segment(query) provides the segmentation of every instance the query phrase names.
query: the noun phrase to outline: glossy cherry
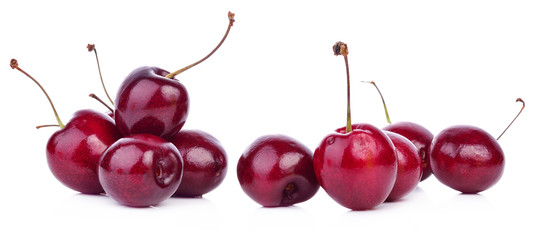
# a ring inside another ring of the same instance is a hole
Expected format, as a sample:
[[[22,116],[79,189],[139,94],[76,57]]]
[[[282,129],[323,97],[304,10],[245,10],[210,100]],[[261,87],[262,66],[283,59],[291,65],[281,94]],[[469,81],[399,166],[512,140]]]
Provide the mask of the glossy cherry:
[[[374,81],[369,81],[370,84],[374,85],[380,96],[383,104],[388,124],[390,125],[384,127],[383,130],[393,132],[401,135],[405,137],[411,141],[415,146],[422,161],[423,173],[420,182],[426,179],[432,175],[429,158],[429,148],[433,139],[433,134],[429,130],[418,124],[411,122],[399,122],[391,123],[391,122],[385,102],[384,98],[379,89]]]
[[[294,139],[284,135],[267,135],[261,137],[256,140],[244,151],[239,160],[237,166],[237,174],[239,182],[244,192],[251,198],[258,203],[266,207],[273,207],[288,206],[306,201],[316,194],[319,188],[313,169],[312,156],[312,152],[304,145],[300,142]]]
[[[182,128],[188,115],[189,107],[189,97],[186,89],[184,85],[178,81],[164,77],[170,73],[157,67],[140,67],[133,71],[122,83],[116,96],[115,103],[115,121],[120,131],[125,135],[141,133],[146,133],[162,137],[169,140]]]
[[[398,167],[396,180],[393,189],[385,201],[395,201],[400,199],[408,194],[416,188],[422,175],[422,162],[418,153],[416,146],[408,139],[396,133],[385,131],[385,133],[391,140],[394,146],[397,155]]]
[[[18,63],[14,58],[11,62],[11,66],[22,72],[34,81],[41,89],[45,94],[51,105],[59,125],[51,125],[62,128],[53,134],[48,141],[46,149],[46,155],[49,167],[54,176],[62,183],[66,186],[74,190],[82,193],[93,194],[103,193],[104,191],[98,179],[98,166],[99,160],[103,152],[113,143],[121,137],[120,133],[114,124],[111,118],[101,113],[91,110],[78,110],[67,124],[63,125],[48,95],[44,89],[35,79],[18,67]]]
[[[101,158],[99,166],[99,179],[104,189],[109,196],[121,204],[134,207],[144,207],[156,205],[161,202],[167,199],[175,192],[179,185],[183,174],[183,160],[179,152],[175,146],[169,142],[159,137],[148,134],[137,134],[122,138],[109,147],[104,153]]]
[[[122,133],[126,135],[141,133],[146,133],[156,135],[169,140],[182,128],[188,115],[189,107],[189,97],[184,85],[173,78],[177,75],[185,71],[202,62],[208,58],[219,48],[226,38],[234,22],[234,14],[230,12],[228,14],[229,23],[226,33],[221,41],[214,50],[210,52],[207,56],[196,62],[172,73],[157,67],[141,67],[136,69],[128,75],[119,88],[115,101],[115,119],[117,126]]]
[[[438,134],[433,141],[430,148],[430,159],[433,172],[437,179],[446,185],[458,191],[465,193],[477,193],[488,189],[497,183],[503,174],[505,159],[503,151],[495,138],[482,129],[474,126],[462,125],[457,125],[445,129]],[[524,104],[518,115],[515,118],[520,114],[526,104]],[[520,98],[516,100],[524,103]]]
[[[328,134],[322,141],[314,153],[313,163],[316,176],[321,186],[329,196],[343,206],[355,210],[371,209],[383,203],[389,195],[394,185],[397,174],[397,158],[393,143],[381,130],[369,124],[351,124],[350,97],[350,79],[347,54],[348,52],[347,45],[338,41],[333,47],[334,55],[342,55],[345,61],[347,76],[347,122],[346,127],[338,129],[336,133]]]
[[[173,137],[171,142],[176,146],[182,156],[184,163],[184,168],[183,177],[180,185],[177,190],[173,195],[177,197],[199,197],[211,191],[220,185],[226,176],[227,170],[227,154],[219,141],[211,135],[205,132],[198,130],[182,130]]]

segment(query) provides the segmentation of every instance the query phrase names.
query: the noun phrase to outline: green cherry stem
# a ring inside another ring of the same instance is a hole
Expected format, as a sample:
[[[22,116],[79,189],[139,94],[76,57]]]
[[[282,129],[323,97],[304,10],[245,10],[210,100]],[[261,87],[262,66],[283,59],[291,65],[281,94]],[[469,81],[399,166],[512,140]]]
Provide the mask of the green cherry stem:
[[[369,83],[373,85],[375,85],[374,86],[378,92],[380,96],[384,107],[386,118],[388,123],[391,124],[391,122],[388,111],[384,98],[380,90],[374,81],[361,81],[365,83]]]
[[[335,56],[342,55],[344,58],[346,70],[347,80],[347,116],[346,133],[348,133],[352,131],[351,117],[350,94],[350,80],[349,67],[347,55],[348,55],[348,49],[347,44],[339,41],[339,42],[335,43],[333,47],[333,51]]]
[[[94,94],[92,93],[88,95],[90,96],[88,97],[90,97],[98,101],[111,111],[113,114],[114,112],[114,110],[108,105],[104,102],[98,97]]]
[[[98,69],[99,73],[99,74],[104,91],[112,105],[114,105],[114,103],[112,99],[108,93],[105,86],[102,75],[100,65],[98,56],[97,51],[94,44],[89,44],[88,43],[87,48],[89,52],[94,51],[96,59]]]
[[[508,129],[514,122],[522,112],[525,107],[525,103],[521,98],[517,98],[516,101],[516,102],[520,102],[522,103],[522,107],[518,113],[515,117],[511,122],[500,135],[497,139],[498,141],[501,137]]]
[[[18,66],[18,61],[15,59],[11,59],[10,64],[10,65],[12,69],[16,69],[34,81],[40,88],[43,92],[47,98],[52,108],[59,126],[60,128],[64,128],[65,126],[62,122],[48,94],[47,93],[38,81],[37,81],[30,75],[23,70]]]
[[[173,79],[175,76],[195,66],[209,58],[212,54],[214,54],[223,43],[227,37],[233,24],[236,20],[234,18],[235,14],[231,12],[228,12],[228,16],[229,22],[226,32],[222,39],[216,47],[207,55],[203,58],[198,61],[165,76],[167,78]]]

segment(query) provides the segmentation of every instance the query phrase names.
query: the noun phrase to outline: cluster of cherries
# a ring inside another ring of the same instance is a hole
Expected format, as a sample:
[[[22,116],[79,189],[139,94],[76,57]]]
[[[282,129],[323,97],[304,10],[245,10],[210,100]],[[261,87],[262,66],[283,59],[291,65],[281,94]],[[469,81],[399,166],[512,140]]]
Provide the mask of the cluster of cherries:
[[[381,96],[389,125],[381,130],[368,123],[351,124],[350,107],[350,83],[347,44],[338,41],[333,47],[334,54],[344,56],[347,78],[347,125],[324,137],[314,154],[299,141],[283,135],[271,135],[260,137],[245,150],[238,162],[237,173],[240,184],[245,193],[261,205],[268,207],[287,206],[308,200],[322,187],[330,197],[343,206],[353,210],[362,210],[371,209],[386,201],[395,201],[409,194],[422,181],[434,174],[439,181],[458,191],[471,194],[486,190],[498,182],[502,175],[504,167],[504,154],[496,139],[484,130],[474,126],[460,125],[447,128],[434,137],[430,131],[416,123],[402,122],[391,124],[385,102],[375,82],[368,82],[375,86]],[[521,110],[505,131],[521,113],[526,104],[519,98],[523,105]]]
[[[44,125],[36,127],[55,126],[62,128],[50,137],[45,150],[50,170],[61,183],[78,192],[89,194],[100,194],[105,193],[118,202],[127,206],[142,207],[155,205],[173,196],[190,197],[199,197],[220,185],[227,174],[227,154],[217,139],[207,133],[197,130],[181,130],[187,118],[189,109],[189,97],[185,86],[174,78],[178,74],[198,64],[208,58],[219,48],[226,38],[234,22],[234,13],[228,12],[229,23],[226,33],[217,47],[204,58],[184,68],[172,73],[157,67],[140,67],[131,72],[122,83],[114,101],[107,95],[115,110],[106,105],[111,111],[106,114],[92,110],[78,110],[66,125],[62,123],[50,98],[42,86],[31,76],[21,69],[15,59],[11,59],[11,67],[23,73],[35,82],[45,94],[51,105],[57,120],[57,125]],[[88,50],[95,53],[101,80],[103,81],[95,45],[88,44]],[[92,94],[90,96],[104,102]]]

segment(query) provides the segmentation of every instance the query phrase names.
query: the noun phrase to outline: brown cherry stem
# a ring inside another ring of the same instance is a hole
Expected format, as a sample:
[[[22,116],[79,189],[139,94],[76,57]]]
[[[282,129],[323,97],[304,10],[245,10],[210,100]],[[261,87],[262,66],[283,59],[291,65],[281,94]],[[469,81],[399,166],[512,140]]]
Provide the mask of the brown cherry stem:
[[[88,44],[87,47],[89,52],[94,51],[97,63],[97,67],[98,67],[99,74],[104,91],[107,96],[107,97],[110,101],[113,106],[114,104],[114,103],[107,91],[104,83],[101,71],[99,60],[98,56],[97,51],[94,44]]]
[[[218,50],[218,49],[223,43],[227,37],[233,24],[236,20],[234,18],[235,14],[231,12],[228,12],[228,16],[229,22],[226,32],[222,39],[216,47],[207,55],[203,58],[196,62],[176,71],[165,76],[167,78],[173,79],[171,78],[173,78],[177,75],[195,66],[209,58],[212,54]]]
[[[348,49],[347,44],[339,41],[339,42],[335,43],[333,47],[333,51],[335,56],[342,55],[344,58],[346,70],[347,80],[347,116],[346,133],[348,133],[352,131],[351,117],[350,94],[350,80],[349,67],[347,55],[348,55]]]
[[[98,97],[94,94],[92,93],[88,96],[95,99],[105,106],[106,107],[113,113],[114,113],[114,110],[108,105],[104,102]]]
[[[12,69],[16,69],[28,77],[36,83],[40,88],[43,92],[47,98],[52,108],[59,126],[60,128],[64,128],[65,127],[60,118],[48,94],[47,93],[38,81],[37,81],[30,75],[23,70],[18,66],[18,61],[15,59],[11,59],[10,64],[10,65]]]
[[[515,117],[511,122],[500,135],[497,139],[498,141],[501,137],[514,122],[518,117],[521,113],[525,107],[525,103],[521,98],[517,98],[516,101],[516,102],[520,102],[522,103],[522,107],[518,113]]]
[[[48,125],[42,125],[36,126],[36,129],[38,129],[46,127],[61,127],[59,125],[55,124],[50,124]]]
[[[380,90],[374,81],[361,81],[365,83],[369,83],[373,85],[375,85],[374,86],[378,92],[381,98],[384,108],[386,116],[387,121],[390,125],[391,123],[391,122],[388,111],[384,98]]]

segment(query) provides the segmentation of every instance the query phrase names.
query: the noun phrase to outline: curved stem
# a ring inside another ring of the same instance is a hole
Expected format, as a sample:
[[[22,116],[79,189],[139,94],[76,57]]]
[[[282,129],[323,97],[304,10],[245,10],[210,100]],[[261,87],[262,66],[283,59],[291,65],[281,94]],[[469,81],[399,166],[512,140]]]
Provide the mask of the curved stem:
[[[114,105],[114,103],[112,99],[108,93],[108,92],[105,86],[102,75],[100,65],[98,56],[97,51],[94,44],[88,44],[88,46],[87,47],[89,52],[94,51],[97,63],[97,67],[98,67],[99,74],[104,91],[112,105]]]
[[[195,66],[209,58],[212,54],[214,54],[223,43],[227,37],[234,22],[235,22],[234,18],[235,14],[231,12],[228,12],[228,16],[229,22],[226,32],[222,39],[216,47],[207,55],[203,58],[196,62],[176,71],[165,76],[167,78],[173,79],[171,78],[173,78],[177,75]]]
[[[347,79],[347,118],[346,129],[346,133],[348,133],[352,131],[351,117],[350,94],[350,80],[349,67],[347,55],[348,55],[348,49],[347,44],[344,43],[339,41],[333,46],[334,55],[339,56],[337,55],[342,55],[344,59],[345,63]]]
[[[98,97],[94,94],[92,93],[88,96],[95,99],[105,106],[106,107],[113,113],[114,113],[114,110],[108,105],[104,102]]]
[[[516,101],[516,102],[520,102],[522,103],[522,107],[519,112],[511,122],[500,135],[500,137],[499,135],[497,139],[498,141],[501,137],[514,122],[518,117],[521,113],[525,107],[525,103],[521,98],[517,98]]]
[[[10,63],[10,67],[11,65],[12,69],[16,69],[28,77],[36,83],[40,88],[43,92],[47,98],[52,108],[59,126],[60,128],[64,128],[65,127],[60,118],[48,94],[47,93],[38,81],[37,81],[30,75],[20,68],[19,69],[18,62],[16,59],[11,59]]]
[[[390,125],[391,123],[391,122],[388,111],[384,98],[380,90],[374,81],[361,81],[365,83],[369,83],[373,85],[377,90],[381,98],[384,108],[386,116],[387,121]]]
[[[61,127],[59,125],[55,124],[50,124],[48,125],[42,125],[36,126],[36,129],[38,129],[46,127]]]

